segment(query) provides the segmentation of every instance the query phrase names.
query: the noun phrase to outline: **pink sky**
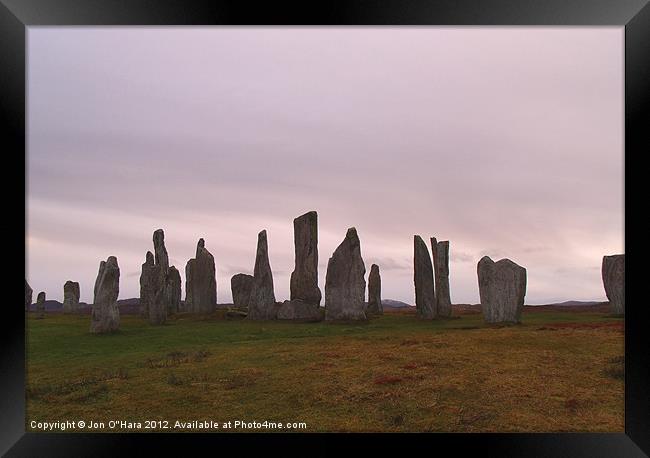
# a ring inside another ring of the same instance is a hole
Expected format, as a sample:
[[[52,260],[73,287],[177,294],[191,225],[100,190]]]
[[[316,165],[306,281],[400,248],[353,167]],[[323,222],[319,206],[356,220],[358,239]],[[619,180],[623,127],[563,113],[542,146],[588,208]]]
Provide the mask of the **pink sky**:
[[[319,212],[320,286],[323,290],[327,260],[351,226],[357,227],[368,274],[371,262],[380,264],[384,297],[413,303],[412,234],[451,241],[451,294],[453,303],[479,302],[475,263],[486,253],[496,260],[505,256],[528,269],[527,303],[605,299],[600,273],[601,256],[623,252],[623,28],[446,28],[424,27],[302,28],[28,28],[28,111],[27,278],[35,292],[46,290],[48,298],[62,300],[65,280],[80,281],[82,301],[92,302],[92,289],[100,260],[116,255],[121,269],[120,298],[138,297],[140,268],[155,229],[164,228],[170,261],[183,272],[200,236],[217,261],[218,302],[231,302],[230,277],[237,272],[252,273],[258,231],[267,229],[277,300],[288,298],[293,259],[293,218],[311,209]]]

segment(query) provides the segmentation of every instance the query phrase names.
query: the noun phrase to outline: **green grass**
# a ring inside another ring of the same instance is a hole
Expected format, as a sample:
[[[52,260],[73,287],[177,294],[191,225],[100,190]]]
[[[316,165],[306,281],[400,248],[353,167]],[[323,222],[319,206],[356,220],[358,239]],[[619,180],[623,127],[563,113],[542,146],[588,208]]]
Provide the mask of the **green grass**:
[[[120,332],[110,335],[90,335],[88,316],[49,315],[40,320],[29,317],[27,329],[27,430],[31,421],[79,419],[99,421],[191,420],[305,422],[309,431],[624,431],[622,319],[597,313],[579,312],[530,312],[523,315],[523,324],[500,327],[486,326],[479,315],[463,315],[458,319],[422,322],[412,314],[389,313],[366,324],[299,323],[228,321],[220,315],[213,317],[176,316],[163,326],[152,326],[137,316],[122,316]]]

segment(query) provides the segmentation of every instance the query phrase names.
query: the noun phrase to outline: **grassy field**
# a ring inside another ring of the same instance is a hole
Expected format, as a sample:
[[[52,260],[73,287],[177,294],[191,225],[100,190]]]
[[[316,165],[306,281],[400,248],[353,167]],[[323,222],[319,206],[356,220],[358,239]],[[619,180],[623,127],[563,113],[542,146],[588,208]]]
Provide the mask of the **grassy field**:
[[[126,420],[136,422],[158,420],[171,422],[197,420],[263,422],[305,422],[307,431],[370,431],[519,432],[574,431],[620,432],[624,431],[623,320],[598,312],[524,312],[522,325],[503,327],[486,327],[480,314],[467,314],[448,321],[421,322],[412,314],[393,312],[359,325],[336,324],[229,321],[221,315],[206,318],[177,315],[165,325],[155,328],[136,316],[123,316],[120,333],[100,336],[88,334],[89,317],[49,314],[42,320],[29,315],[27,326],[27,430],[31,430],[30,421],[80,420],[95,421]]]

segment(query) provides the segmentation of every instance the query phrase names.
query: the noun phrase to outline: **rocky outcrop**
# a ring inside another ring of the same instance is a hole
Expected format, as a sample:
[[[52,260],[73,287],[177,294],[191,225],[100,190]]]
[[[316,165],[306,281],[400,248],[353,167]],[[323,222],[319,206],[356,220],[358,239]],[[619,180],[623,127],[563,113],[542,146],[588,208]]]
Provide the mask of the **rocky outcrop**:
[[[427,246],[423,240],[419,235],[414,235],[414,279],[416,306],[416,310],[418,317],[425,319],[431,319],[436,318],[436,309],[433,270],[432,263]]]
[[[318,239],[317,212],[311,211],[294,219],[295,268],[291,275],[290,284],[290,296],[291,300],[300,300],[307,303],[319,306],[322,297],[321,292],[318,286]]]
[[[277,314],[277,310],[274,292],[273,278],[268,256],[268,243],[266,230],[262,230],[258,235],[258,239],[253,279],[248,308],[248,319],[255,320],[271,320],[276,318]]]
[[[329,260],[326,274],[325,295],[325,320],[330,321],[367,320],[364,310],[364,303],[366,283],[364,278],[365,272],[365,266],[361,255],[360,242],[355,228],[349,228],[343,241],[336,249]]]
[[[180,311],[182,289],[181,286],[181,278],[180,273],[174,265],[168,268],[167,279],[167,285],[166,289],[167,297],[166,301],[168,308],[167,310],[168,314],[174,314]]]
[[[37,318],[44,318],[45,307],[46,293],[42,291],[38,293],[37,298],[36,306]]]
[[[94,299],[92,307],[90,332],[97,334],[113,332],[118,330],[120,322],[119,310],[117,304],[117,299],[119,295],[119,285],[120,271],[116,256],[111,256],[105,261],[101,261],[97,277],[94,288]]]
[[[63,313],[74,313],[78,312],[79,308],[80,290],[80,286],[78,282],[68,281],[64,284],[64,294],[63,309]]]
[[[240,273],[235,275],[231,279],[231,289],[234,307],[247,310],[253,284],[254,276]]]
[[[277,320],[311,321],[321,321],[323,318],[324,311],[320,306],[297,299],[293,300],[285,301],[280,305],[277,311]]]
[[[381,298],[381,279],[378,264],[372,264],[368,280],[368,300],[367,313],[374,314],[383,314],[383,308]]]
[[[452,316],[452,309],[450,296],[449,277],[449,241],[442,241],[438,242],[435,237],[431,237],[431,241],[433,264],[434,268],[435,286],[436,315],[439,317],[448,318]]]
[[[515,323],[520,322],[526,290],[526,269],[507,259],[502,259],[495,263],[491,258],[485,256],[478,262],[477,269],[480,299],[483,315],[486,322],[491,323],[508,322]]]
[[[26,279],[25,281],[25,312],[29,311],[29,309],[32,303],[32,299],[33,291]]]
[[[216,271],[214,257],[205,247],[205,242],[202,238],[197,242],[196,257],[187,262],[186,271],[186,298],[185,307],[186,311],[203,314],[215,312],[217,301],[217,294]]]
[[[610,304],[610,310],[612,314],[625,314],[625,254],[618,254],[620,255],[603,256],[601,271],[605,291]]]

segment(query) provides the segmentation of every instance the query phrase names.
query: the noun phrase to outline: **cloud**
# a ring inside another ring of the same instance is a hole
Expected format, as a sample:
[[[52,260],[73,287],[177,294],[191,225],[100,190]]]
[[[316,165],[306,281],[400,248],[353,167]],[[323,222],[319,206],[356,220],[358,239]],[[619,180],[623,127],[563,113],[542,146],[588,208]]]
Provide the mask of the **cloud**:
[[[433,234],[450,242],[452,299],[463,302],[477,302],[475,263],[482,256],[507,257],[529,269],[529,298],[599,296],[603,287],[595,269],[603,254],[623,251],[623,30],[608,28],[247,28],[190,28],[32,28],[28,29],[27,276],[35,288],[62,295],[62,283],[69,278],[81,281],[82,299],[90,301],[99,261],[115,254],[125,274],[119,290],[127,298],[139,294],[137,276],[155,229],[164,228],[169,256],[182,274],[201,236],[215,258],[220,301],[228,299],[230,275],[253,270],[257,233],[266,228],[278,299],[289,294],[288,278],[293,268],[293,218],[313,208],[319,215],[319,283],[323,289],[327,261],[351,225],[358,229],[364,260],[380,264],[385,297],[412,302],[412,234]],[[562,280],[552,277],[557,266],[571,267]]]

